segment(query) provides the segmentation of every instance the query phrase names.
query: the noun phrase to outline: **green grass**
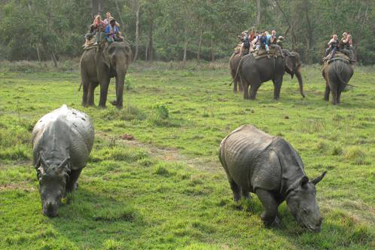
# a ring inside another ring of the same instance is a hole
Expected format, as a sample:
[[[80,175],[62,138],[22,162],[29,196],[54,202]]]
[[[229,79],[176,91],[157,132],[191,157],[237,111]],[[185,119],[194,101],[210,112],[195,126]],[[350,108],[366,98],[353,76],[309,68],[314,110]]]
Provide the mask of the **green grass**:
[[[67,63],[57,70],[32,64],[20,63],[0,66],[0,249],[375,249],[375,101],[373,68],[356,68],[351,84],[356,87],[342,94],[341,106],[334,106],[322,100],[325,86],[318,66],[303,67],[306,99],[301,99],[296,81],[285,75],[280,101],[274,101],[272,83],[266,83],[260,88],[256,101],[243,100],[241,95],[233,94],[228,84],[231,80],[226,64],[186,64],[161,63],[132,65],[127,78],[129,86],[124,96],[124,109],[118,110],[111,106],[106,109],[84,108],[80,105],[82,93],[77,91],[80,81],[78,70]],[[322,232],[317,234],[306,232],[298,226],[284,203],[280,208],[282,222],[279,228],[266,229],[259,218],[263,208],[255,195],[251,203],[244,201],[239,205],[233,203],[229,185],[217,157],[220,142],[228,133],[242,124],[252,124],[273,135],[282,136],[296,148],[303,159],[308,176],[315,177],[327,169],[329,173],[317,188],[317,198],[324,218]],[[96,134],[95,144],[88,164],[79,180],[80,188],[65,201],[57,218],[50,219],[41,215],[41,205],[35,171],[32,167],[31,131],[36,121],[43,115],[65,103],[88,114],[93,118]],[[108,100],[113,100],[115,91],[111,84]],[[99,93],[97,89],[95,102],[98,103]],[[134,141],[123,140],[133,135]]]

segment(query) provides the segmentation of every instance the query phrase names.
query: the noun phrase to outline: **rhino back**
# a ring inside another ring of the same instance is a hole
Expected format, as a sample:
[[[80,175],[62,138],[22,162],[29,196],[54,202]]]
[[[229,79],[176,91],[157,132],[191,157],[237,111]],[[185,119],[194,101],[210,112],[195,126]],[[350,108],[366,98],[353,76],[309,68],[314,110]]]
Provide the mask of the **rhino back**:
[[[70,157],[71,165],[73,169],[78,169],[83,168],[86,164],[93,145],[94,137],[94,129],[90,119],[86,114],[73,109],[68,108],[65,104],[59,109],[55,110],[47,114],[40,119],[35,126],[33,132],[34,166],[39,158],[40,152],[43,152],[43,156],[49,164],[64,160],[66,157]]]
[[[273,137],[257,129],[253,126],[248,125],[244,125],[235,130],[222,141],[220,149],[220,157],[223,163],[223,166],[230,177],[238,184],[242,187],[247,187],[251,190],[253,185],[252,183],[253,177],[256,176],[260,166],[259,161],[256,160],[258,156],[262,154],[271,144],[273,140]]]

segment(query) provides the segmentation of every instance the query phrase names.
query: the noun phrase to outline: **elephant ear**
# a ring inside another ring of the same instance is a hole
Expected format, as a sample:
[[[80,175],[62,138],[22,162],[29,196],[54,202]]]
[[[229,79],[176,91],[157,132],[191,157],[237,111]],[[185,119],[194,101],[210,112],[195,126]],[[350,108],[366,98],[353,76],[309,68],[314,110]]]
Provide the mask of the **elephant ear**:
[[[295,64],[295,57],[291,55],[287,56],[285,60],[286,60],[286,64],[285,65],[288,73],[290,73],[292,78],[293,78],[294,74]]]
[[[110,68],[111,65],[110,62],[109,48],[107,47],[105,48],[104,48],[101,54],[101,58],[108,68]]]

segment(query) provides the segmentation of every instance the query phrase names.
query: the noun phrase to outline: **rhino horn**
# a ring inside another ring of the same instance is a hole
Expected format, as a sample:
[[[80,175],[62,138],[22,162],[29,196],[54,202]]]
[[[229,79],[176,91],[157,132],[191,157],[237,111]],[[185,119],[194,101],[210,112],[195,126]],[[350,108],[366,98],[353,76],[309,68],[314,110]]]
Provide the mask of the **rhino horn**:
[[[321,176],[318,177],[312,180],[311,182],[315,185],[321,181],[324,177],[326,175],[327,171],[326,171],[322,173]]]

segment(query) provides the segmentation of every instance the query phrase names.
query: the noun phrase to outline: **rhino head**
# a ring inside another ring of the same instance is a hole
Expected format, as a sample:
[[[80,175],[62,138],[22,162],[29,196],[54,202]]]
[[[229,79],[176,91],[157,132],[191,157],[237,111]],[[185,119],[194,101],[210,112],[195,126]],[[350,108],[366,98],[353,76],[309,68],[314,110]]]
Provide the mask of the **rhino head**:
[[[58,213],[58,207],[61,203],[61,199],[66,196],[66,185],[69,175],[68,175],[70,171],[68,163],[69,163],[69,157],[59,164],[50,164],[49,166],[42,156],[40,156],[40,162],[37,168],[37,175],[39,182],[39,192],[41,196],[43,214],[49,217],[56,217]]]
[[[292,214],[301,225],[305,227],[309,230],[315,232],[319,232],[321,229],[322,219],[316,199],[316,192],[315,185],[322,180],[326,173],[325,171],[322,175],[310,181],[308,177],[304,176],[302,179],[297,182],[295,187],[291,190],[286,199],[287,203],[289,209]]]

